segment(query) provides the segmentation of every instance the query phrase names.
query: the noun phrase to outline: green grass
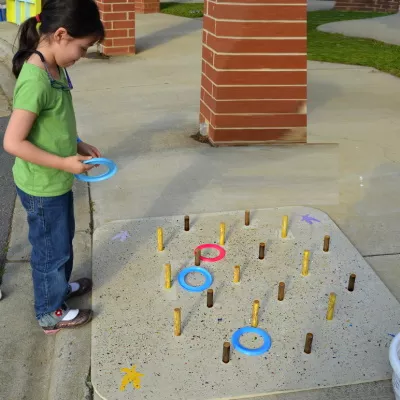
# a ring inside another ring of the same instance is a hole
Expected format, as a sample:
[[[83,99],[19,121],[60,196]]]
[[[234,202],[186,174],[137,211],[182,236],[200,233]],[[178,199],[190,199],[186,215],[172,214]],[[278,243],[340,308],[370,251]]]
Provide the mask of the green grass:
[[[203,11],[204,7],[203,3],[176,3],[171,2],[171,3],[160,3],[160,9],[162,13],[183,17],[190,18],[199,18],[203,17]]]
[[[369,39],[347,37],[343,35],[326,33],[318,31],[317,27],[324,24],[338,21],[364,19],[388,15],[388,13],[364,12],[344,12],[332,10],[326,11],[316,11],[308,13],[308,60],[357,65],[372,67],[384,72],[400,77],[400,51],[398,46],[384,43]],[[178,16],[190,18],[198,18],[203,16],[203,3],[161,3],[161,12]]]
[[[312,60],[372,67],[384,72],[400,77],[399,47],[395,45],[386,44],[375,40],[349,37],[339,34],[333,34],[321,32],[315,29],[320,25],[330,22],[361,19],[390,15],[386,13],[360,12],[342,12],[330,10],[331,11],[317,11],[308,13],[308,59]]]

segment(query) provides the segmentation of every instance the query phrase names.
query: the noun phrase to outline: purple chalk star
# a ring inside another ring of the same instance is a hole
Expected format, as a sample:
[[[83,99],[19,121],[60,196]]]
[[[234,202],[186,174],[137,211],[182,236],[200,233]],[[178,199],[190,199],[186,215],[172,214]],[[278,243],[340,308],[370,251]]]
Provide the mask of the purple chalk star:
[[[302,221],[304,221],[311,225],[313,224],[313,220],[315,222],[320,222],[320,221],[316,219],[313,217],[312,217],[308,214],[302,216]]]
[[[130,238],[130,236],[127,231],[123,231],[119,233],[112,238],[112,240],[116,240],[118,239],[122,242],[124,242],[129,236]]]

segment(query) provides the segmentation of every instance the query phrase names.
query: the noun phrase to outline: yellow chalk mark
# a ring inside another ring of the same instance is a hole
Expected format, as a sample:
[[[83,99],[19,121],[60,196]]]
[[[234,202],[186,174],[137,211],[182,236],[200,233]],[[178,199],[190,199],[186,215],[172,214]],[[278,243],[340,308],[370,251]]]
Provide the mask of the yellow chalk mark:
[[[136,371],[136,366],[132,366],[132,368],[131,369],[127,368],[121,368],[121,372],[125,373],[126,374],[122,379],[120,389],[122,391],[124,391],[129,383],[132,383],[135,389],[140,389],[141,387],[140,383],[141,379],[144,375]]]

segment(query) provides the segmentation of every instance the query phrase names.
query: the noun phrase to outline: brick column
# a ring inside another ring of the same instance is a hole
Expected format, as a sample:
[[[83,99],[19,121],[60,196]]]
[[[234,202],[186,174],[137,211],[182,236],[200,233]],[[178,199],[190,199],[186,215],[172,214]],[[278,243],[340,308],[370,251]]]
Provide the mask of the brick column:
[[[101,18],[106,30],[106,38],[102,46],[102,52],[106,55],[118,55],[135,54],[135,4],[134,0],[97,0],[97,4],[99,8]]]
[[[307,5],[305,0],[282,0],[205,0],[205,11],[203,27],[202,78],[200,113],[200,132],[207,135],[214,144],[253,143],[306,142],[307,53],[306,30]]]
[[[399,0],[337,0],[335,4],[335,9],[342,11],[359,11],[382,12],[399,12]]]
[[[160,0],[136,0],[135,2],[135,6],[136,12],[142,14],[159,13],[160,11]]]

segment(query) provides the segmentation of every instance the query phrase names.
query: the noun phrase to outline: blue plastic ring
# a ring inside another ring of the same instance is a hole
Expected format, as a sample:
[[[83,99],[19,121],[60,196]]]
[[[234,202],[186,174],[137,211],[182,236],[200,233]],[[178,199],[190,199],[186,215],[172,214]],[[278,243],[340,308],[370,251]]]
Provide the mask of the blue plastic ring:
[[[271,346],[271,338],[267,332],[259,328],[251,327],[244,327],[237,330],[232,336],[232,343],[235,349],[244,354],[251,356],[257,356],[261,355],[269,350]],[[251,333],[256,334],[262,337],[264,341],[263,345],[258,348],[254,349],[250,349],[243,346],[240,342],[240,337],[247,333]]]
[[[95,158],[88,160],[84,161],[84,164],[99,164],[107,166],[109,169],[107,172],[101,175],[95,176],[90,176],[83,174],[75,175],[76,178],[82,181],[87,182],[97,182],[105,180],[110,178],[115,175],[118,169],[115,163],[112,161],[108,159],[104,158]]]
[[[207,289],[212,285],[213,279],[211,275],[206,269],[200,267],[196,267],[192,266],[194,267],[189,267],[182,270],[178,275],[178,281],[179,283],[185,290],[193,292],[199,292],[203,291]],[[194,286],[188,285],[185,281],[185,276],[192,272],[197,272],[201,274],[205,277],[205,282],[203,285],[199,286]]]

